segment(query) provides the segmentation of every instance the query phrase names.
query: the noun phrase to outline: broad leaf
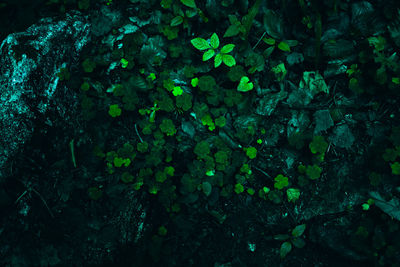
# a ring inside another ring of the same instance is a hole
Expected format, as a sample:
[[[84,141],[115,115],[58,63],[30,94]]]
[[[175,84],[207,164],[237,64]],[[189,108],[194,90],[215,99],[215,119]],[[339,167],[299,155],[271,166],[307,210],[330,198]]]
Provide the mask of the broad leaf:
[[[304,232],[306,228],[306,224],[302,224],[297,226],[292,230],[292,234],[294,237],[298,237],[301,236]]]
[[[199,50],[203,50],[211,48],[210,45],[207,40],[197,37],[199,38],[195,38],[191,40],[191,42],[194,47]]]
[[[215,49],[219,47],[219,43],[220,44],[218,35],[215,33],[213,33],[210,40],[211,47]]]
[[[215,51],[212,49],[211,49],[207,51],[203,54],[203,61],[206,61],[213,57],[215,55]]]
[[[283,51],[288,52],[292,51],[290,49],[290,47],[287,43],[283,42],[281,42],[278,44],[278,48]]]
[[[221,53],[220,53],[216,55],[214,62],[214,67],[216,68],[220,66],[222,62],[222,57]]]
[[[231,67],[237,64],[236,63],[236,62],[233,56],[229,55],[222,55],[222,59],[225,65],[229,66],[227,67]]]
[[[221,50],[222,51],[220,52],[225,54],[230,52],[234,49],[235,45],[233,44],[226,44],[228,45],[224,45]]]
[[[248,77],[247,76],[243,76],[241,79],[237,88],[238,91],[245,92],[249,91],[253,89],[253,84],[252,82],[248,82],[250,81]]]
[[[286,241],[286,242],[283,243],[280,248],[280,256],[281,258],[285,258],[288,253],[292,250],[292,245],[291,243]]]
[[[184,4],[184,5],[192,8],[196,8],[196,5],[194,0],[181,0],[181,3]]]
[[[177,26],[183,23],[183,17],[181,16],[177,16],[171,20],[170,26]]]
[[[238,26],[236,25],[230,25],[223,36],[224,38],[228,37],[232,37],[237,35],[240,31]]]

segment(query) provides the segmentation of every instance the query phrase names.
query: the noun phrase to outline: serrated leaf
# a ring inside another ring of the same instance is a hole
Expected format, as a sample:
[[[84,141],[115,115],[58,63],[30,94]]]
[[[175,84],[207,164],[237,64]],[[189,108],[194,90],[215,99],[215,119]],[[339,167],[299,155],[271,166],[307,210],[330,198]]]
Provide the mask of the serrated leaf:
[[[203,50],[211,48],[210,45],[207,40],[197,37],[199,38],[195,38],[191,40],[191,42],[194,47],[199,50]]]
[[[183,23],[183,17],[181,16],[178,16],[174,17],[171,21],[170,26],[177,26]]]
[[[223,55],[222,54],[222,59],[225,65],[229,66],[227,67],[231,67],[237,64],[236,63],[236,62],[233,56],[229,55],[225,55],[227,54]]]
[[[214,62],[214,67],[216,68],[220,66],[222,62],[222,56],[220,53],[216,55]]]
[[[301,236],[304,232],[306,228],[306,224],[302,224],[297,226],[292,230],[292,234],[294,237],[298,237]]]
[[[232,37],[237,35],[240,31],[238,26],[236,25],[230,25],[226,31],[223,37],[225,38],[228,37]]]
[[[210,39],[210,44],[212,48],[216,49],[218,48],[220,43],[219,40],[218,35],[215,33],[213,33]]]
[[[215,51],[212,49],[211,49],[207,51],[203,54],[203,61],[206,61],[213,57],[215,55]]]
[[[194,0],[181,0],[181,3],[184,4],[184,5],[192,8],[196,8],[196,5]]]
[[[282,42],[279,43],[278,46],[279,49],[285,52],[290,52],[290,46],[286,43],[282,41]]]
[[[286,241],[286,242],[283,243],[280,248],[280,256],[281,258],[285,258],[288,253],[292,250],[292,245],[291,243]]]
[[[226,44],[228,45],[224,45],[221,49],[221,53],[224,53],[225,54],[230,52],[234,49],[235,45],[233,44]]]

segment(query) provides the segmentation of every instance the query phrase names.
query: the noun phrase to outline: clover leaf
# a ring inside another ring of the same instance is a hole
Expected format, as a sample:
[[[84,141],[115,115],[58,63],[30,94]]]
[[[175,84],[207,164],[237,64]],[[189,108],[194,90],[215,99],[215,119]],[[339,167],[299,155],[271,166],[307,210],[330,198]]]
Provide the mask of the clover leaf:
[[[293,202],[293,203],[297,200],[299,199],[300,195],[300,190],[296,188],[289,188],[289,190],[288,188],[286,192],[287,194],[288,202]]]
[[[275,180],[274,187],[280,190],[289,185],[288,178],[289,177],[286,177],[281,174],[280,174],[273,179]]]

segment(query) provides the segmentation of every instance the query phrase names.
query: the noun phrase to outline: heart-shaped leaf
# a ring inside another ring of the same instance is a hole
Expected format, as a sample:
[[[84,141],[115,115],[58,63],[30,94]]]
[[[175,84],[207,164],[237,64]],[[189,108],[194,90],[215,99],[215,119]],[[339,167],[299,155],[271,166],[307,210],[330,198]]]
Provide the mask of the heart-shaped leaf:
[[[237,88],[238,91],[242,92],[246,92],[252,90],[254,85],[253,84],[249,79],[247,76],[243,76],[240,80],[239,84]]]

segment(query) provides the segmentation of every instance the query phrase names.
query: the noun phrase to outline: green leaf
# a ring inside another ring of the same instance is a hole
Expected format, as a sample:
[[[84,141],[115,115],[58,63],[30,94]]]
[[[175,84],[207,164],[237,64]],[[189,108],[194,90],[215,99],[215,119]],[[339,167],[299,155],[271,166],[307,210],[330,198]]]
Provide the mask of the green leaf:
[[[214,67],[216,68],[220,66],[222,62],[222,57],[221,53],[220,53],[216,55],[215,58],[214,63]]]
[[[275,48],[275,46],[270,46],[270,47],[266,49],[263,53],[263,55],[266,59],[267,58],[271,55]]]
[[[297,226],[292,230],[292,235],[293,237],[297,237],[301,236],[304,232],[306,228],[306,224],[302,224]]]
[[[265,37],[262,39],[266,44],[271,45],[275,45],[276,42],[275,39],[271,38],[267,38]]]
[[[228,37],[232,37],[237,35],[240,31],[238,26],[236,25],[230,25],[223,36],[224,38]]]
[[[215,51],[212,49],[210,49],[204,53],[203,56],[203,61],[206,61],[213,57],[215,55]]]
[[[304,247],[306,243],[305,243],[304,239],[300,238],[293,238],[292,240],[292,244],[297,248],[302,248]]]
[[[177,26],[183,23],[183,17],[181,16],[177,16],[171,20],[170,26]]]
[[[300,190],[296,188],[289,188],[289,190],[288,188],[286,192],[287,194],[288,202],[293,202],[293,203],[297,200],[299,199],[300,195]]]
[[[283,51],[286,52],[290,52],[291,50],[290,51],[290,47],[287,43],[283,42],[281,42],[278,44],[278,48]]]
[[[238,84],[237,90],[241,92],[246,92],[252,90],[254,85],[253,84],[252,82],[248,82],[250,81],[248,77],[247,76],[243,76],[240,80],[239,85]]]
[[[291,243],[286,241],[286,242],[283,243],[280,248],[280,256],[281,258],[285,258],[288,253],[292,250],[292,245]]]
[[[195,8],[196,8],[196,5],[194,0],[181,0],[181,3],[188,7]]]
[[[222,55],[222,59],[225,65],[229,66],[227,67],[231,67],[237,64],[236,63],[236,62],[233,56],[229,55]]]
[[[234,49],[235,45],[233,44],[226,44],[228,45],[224,45],[221,49],[221,53],[224,53],[225,54],[230,52]]]
[[[191,40],[191,42],[194,47],[199,50],[203,50],[211,48],[210,45],[207,40],[197,37],[199,38],[195,38]]]
[[[213,33],[211,37],[210,42],[212,48],[216,49],[218,48],[220,43],[219,40],[218,35],[215,33]]]

